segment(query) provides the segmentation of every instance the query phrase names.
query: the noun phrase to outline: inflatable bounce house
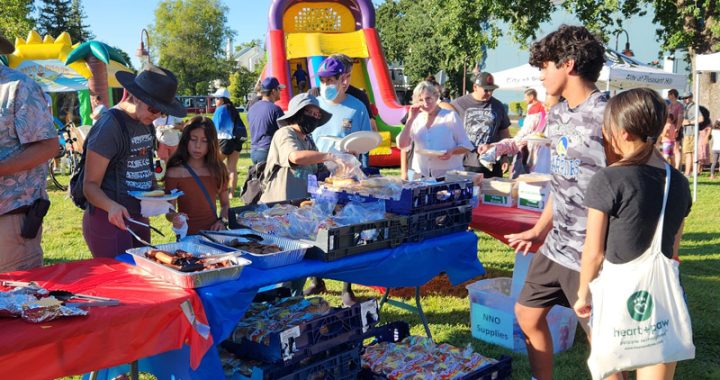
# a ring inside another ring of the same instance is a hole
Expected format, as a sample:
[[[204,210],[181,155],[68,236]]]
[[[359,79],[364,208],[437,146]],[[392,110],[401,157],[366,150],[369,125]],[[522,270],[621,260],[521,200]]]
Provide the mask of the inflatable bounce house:
[[[35,80],[46,93],[78,92],[79,111],[82,124],[89,125],[93,123],[89,116],[92,112],[90,100],[90,94],[98,94],[102,99],[104,104],[108,105],[115,104],[112,88],[122,88],[115,78],[115,71],[131,71],[122,56],[113,48],[99,41],[90,41],[80,44],[73,44],[70,35],[64,32],[55,38],[48,35],[43,38],[35,31],[31,31],[26,39],[17,38],[15,42],[15,50],[12,54],[0,57],[7,66],[22,72]]]
[[[394,89],[375,26],[375,11],[371,0],[274,0],[269,11],[269,30],[267,36],[268,63],[263,75],[276,77],[289,90],[281,92],[280,106],[286,110],[290,97],[298,93],[297,85],[290,74],[299,66],[309,74],[309,87],[319,87],[319,79],[315,74],[322,61],[331,54],[343,53],[356,61],[352,73],[351,84],[366,91],[372,104],[377,108],[376,124],[383,137],[383,142],[380,147],[370,152],[370,165],[378,167],[399,166],[399,150],[390,146],[401,129],[400,119],[406,114],[406,108],[398,103]]]

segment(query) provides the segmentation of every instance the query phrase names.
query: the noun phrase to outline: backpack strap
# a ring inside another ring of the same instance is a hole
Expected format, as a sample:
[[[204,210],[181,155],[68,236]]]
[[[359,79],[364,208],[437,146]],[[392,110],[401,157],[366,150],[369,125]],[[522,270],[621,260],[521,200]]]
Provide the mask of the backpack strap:
[[[130,139],[130,134],[122,111],[112,107],[109,111],[119,124],[122,136],[120,147],[117,157],[113,166],[113,170],[115,171],[116,181],[116,186],[115,193],[116,197],[115,202],[119,201],[120,195],[120,185],[121,177],[118,165],[124,160],[126,161],[130,151],[131,142]]]
[[[204,195],[214,214],[217,218],[217,210],[216,205],[209,193],[207,189],[202,182],[195,172],[190,166],[183,162],[182,166],[189,172]]]

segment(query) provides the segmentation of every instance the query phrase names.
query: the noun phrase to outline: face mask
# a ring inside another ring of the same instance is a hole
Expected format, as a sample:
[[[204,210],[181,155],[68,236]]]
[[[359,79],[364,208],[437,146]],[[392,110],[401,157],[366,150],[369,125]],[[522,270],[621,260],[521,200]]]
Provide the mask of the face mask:
[[[298,122],[300,128],[302,133],[306,135],[311,134],[314,130],[320,126],[321,120],[314,117],[302,114]]]
[[[321,96],[328,101],[332,101],[336,99],[338,95],[338,90],[336,85],[327,85],[321,84]]]

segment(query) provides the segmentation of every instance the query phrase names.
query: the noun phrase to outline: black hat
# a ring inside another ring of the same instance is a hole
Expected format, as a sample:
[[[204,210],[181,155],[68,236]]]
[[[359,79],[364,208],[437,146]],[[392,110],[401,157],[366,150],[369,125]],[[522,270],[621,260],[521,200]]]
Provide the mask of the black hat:
[[[289,124],[289,120],[305,107],[311,105],[320,108],[321,118],[319,125],[324,125],[331,119],[332,115],[328,112],[322,109],[316,97],[308,93],[300,93],[292,98],[289,103],[287,112],[281,117],[277,119],[278,125],[285,126]]]
[[[174,74],[168,70],[154,65],[151,65],[141,71],[136,75],[132,73],[124,71],[120,71],[116,72],[115,76],[119,83],[131,94],[149,106],[156,108],[165,114],[183,118],[187,113],[186,109],[175,97],[178,83]]]
[[[494,78],[491,73],[486,72],[482,72],[473,78],[473,82],[477,85],[481,87],[486,90],[494,90],[498,88],[498,86],[494,84]]]
[[[15,49],[13,44],[8,40],[0,33],[0,54],[9,54],[13,53]]]

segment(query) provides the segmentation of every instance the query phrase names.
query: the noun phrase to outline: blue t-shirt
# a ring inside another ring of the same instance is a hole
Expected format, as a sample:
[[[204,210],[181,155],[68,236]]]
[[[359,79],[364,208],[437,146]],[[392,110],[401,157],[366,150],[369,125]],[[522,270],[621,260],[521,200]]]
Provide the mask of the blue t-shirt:
[[[331,148],[335,147],[335,140],[320,137],[324,136],[345,137],[351,133],[361,131],[372,131],[367,110],[361,101],[348,94],[341,104],[330,103],[321,97],[317,98],[322,109],[332,114],[332,118],[325,124],[317,128],[312,134],[313,139],[317,146],[319,151],[324,152],[328,152]]]
[[[297,69],[293,75],[298,83],[302,82],[307,80],[307,73],[302,69]]]
[[[222,105],[219,107],[217,107],[213,115],[213,122],[215,125],[218,135],[218,139],[222,140],[225,139],[231,139],[234,137],[233,134],[234,124],[231,117],[230,113],[227,108],[227,105]]]
[[[278,129],[277,119],[284,115],[282,109],[270,101],[262,100],[253,105],[247,115],[251,137],[251,147],[253,150],[258,149],[268,150],[274,134]]]

